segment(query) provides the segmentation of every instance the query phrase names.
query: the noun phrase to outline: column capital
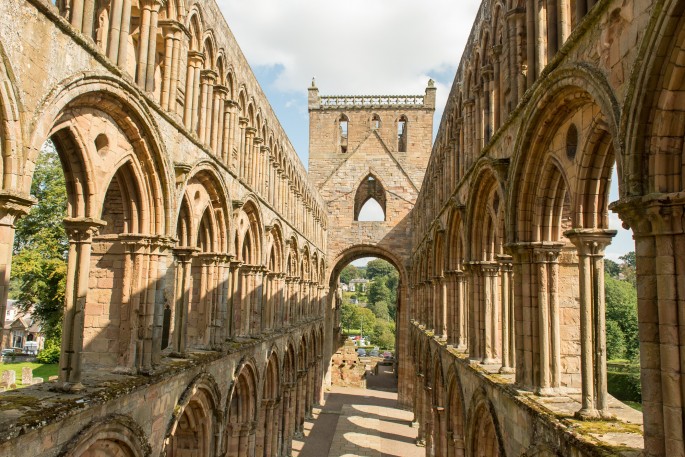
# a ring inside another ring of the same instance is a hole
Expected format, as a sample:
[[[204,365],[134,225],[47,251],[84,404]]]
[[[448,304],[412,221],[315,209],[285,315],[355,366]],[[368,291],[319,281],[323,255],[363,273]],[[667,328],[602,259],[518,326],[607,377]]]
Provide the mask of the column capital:
[[[97,234],[100,228],[107,225],[106,221],[94,218],[71,218],[67,217],[63,221],[69,240],[79,242],[88,241]]]
[[[195,51],[188,51],[188,61],[191,65],[195,64],[200,66],[203,65],[205,57],[201,52]]]
[[[180,261],[185,262],[190,261],[191,257],[195,255],[195,253],[199,251],[199,249],[195,247],[183,246],[178,246],[173,248],[173,252],[174,256],[178,258]]]
[[[613,237],[617,234],[617,230],[595,229],[574,229],[563,232],[564,234],[576,247],[580,256],[603,256],[605,248],[610,244]]]
[[[224,85],[220,84],[216,84],[215,86],[214,84],[214,94],[217,95],[223,95],[225,96],[229,94],[229,88]]]
[[[257,129],[249,126],[245,128],[246,134],[247,135],[253,136],[256,135],[257,131]]]
[[[682,216],[685,211],[685,192],[666,194],[661,193],[623,199],[611,204],[610,209],[619,215],[625,228],[631,228],[636,236],[655,235],[682,234],[685,230],[682,221]]]
[[[29,213],[29,211],[32,205],[36,203],[36,199],[29,195],[23,195],[0,190],[0,225],[6,225],[13,226],[16,219]]]

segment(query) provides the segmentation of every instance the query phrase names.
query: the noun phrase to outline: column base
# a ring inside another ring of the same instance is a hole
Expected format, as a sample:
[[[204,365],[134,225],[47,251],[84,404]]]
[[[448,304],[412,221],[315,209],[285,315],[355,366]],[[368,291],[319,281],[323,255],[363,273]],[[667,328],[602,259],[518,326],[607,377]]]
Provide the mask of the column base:
[[[506,367],[502,366],[499,371],[499,373],[504,374],[513,374],[516,372],[515,368],[510,367]]]
[[[424,447],[426,446],[426,442],[425,439],[417,439],[416,442],[416,446],[419,447]]]
[[[599,411],[593,408],[583,408],[575,413],[574,416],[576,419],[583,420],[600,420],[601,416]]]
[[[559,395],[559,391],[558,388],[550,387],[541,387],[537,389],[536,390],[536,395],[544,397],[554,397]]]
[[[296,431],[293,435],[293,438],[296,439],[300,440],[305,438],[304,433],[300,431]]]
[[[77,393],[85,389],[85,388],[82,383],[78,382],[76,383],[64,382],[60,384],[59,383],[56,387],[56,391],[57,390],[68,393]]]
[[[481,363],[484,365],[488,365],[499,364],[500,362],[500,360],[496,358],[484,358]]]

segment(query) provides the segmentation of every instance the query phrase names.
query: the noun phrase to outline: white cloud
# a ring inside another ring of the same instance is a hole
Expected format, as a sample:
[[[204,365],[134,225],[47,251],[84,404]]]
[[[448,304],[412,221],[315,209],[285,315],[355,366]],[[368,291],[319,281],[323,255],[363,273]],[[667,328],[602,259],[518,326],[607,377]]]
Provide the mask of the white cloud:
[[[251,65],[282,65],[283,71],[277,76],[276,89],[283,91],[298,91],[304,93],[313,75],[323,94],[391,94],[422,93],[432,72],[440,74],[443,84],[451,83],[480,1],[426,0],[419,2],[412,0],[349,0],[345,2],[336,2],[316,0],[219,0],[220,6]]]

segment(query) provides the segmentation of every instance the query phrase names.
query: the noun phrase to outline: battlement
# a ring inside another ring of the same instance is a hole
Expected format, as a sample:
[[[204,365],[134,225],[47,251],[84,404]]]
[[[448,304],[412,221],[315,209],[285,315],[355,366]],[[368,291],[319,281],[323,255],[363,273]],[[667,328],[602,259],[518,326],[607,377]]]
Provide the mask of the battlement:
[[[435,109],[435,94],[436,88],[433,80],[429,80],[424,95],[345,95],[319,96],[319,92],[313,79],[312,84],[309,88],[309,110],[328,110],[371,109]]]

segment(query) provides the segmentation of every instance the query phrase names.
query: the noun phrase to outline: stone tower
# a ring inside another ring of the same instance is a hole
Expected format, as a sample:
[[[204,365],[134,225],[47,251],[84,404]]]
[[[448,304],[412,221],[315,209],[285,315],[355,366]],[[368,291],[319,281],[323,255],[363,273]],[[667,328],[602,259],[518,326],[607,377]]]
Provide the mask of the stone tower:
[[[352,260],[369,256],[380,257],[393,263],[400,273],[397,308],[397,356],[399,360],[399,376],[398,391],[400,404],[408,405],[412,396],[412,385],[409,371],[408,332],[409,313],[408,268],[411,251],[411,212],[418,195],[431,151],[436,89],[431,79],[423,95],[399,96],[320,96],[314,81],[309,89],[310,135],[309,177],[321,195],[328,214],[327,277],[333,297],[339,272]],[[334,330],[325,334],[324,353],[332,354],[339,337],[337,306],[327,312],[326,327]],[[361,208],[371,199],[375,199],[384,212],[378,221],[359,221]]]
[[[319,190],[327,207],[329,219],[328,253],[332,268],[344,257],[358,257],[362,254],[375,255],[384,253],[368,249],[373,248],[391,254],[392,259],[404,264],[409,257],[411,241],[408,218],[419,191],[431,151],[436,87],[431,79],[424,95],[400,96],[320,96],[314,81],[309,89],[310,138],[309,159],[309,177]],[[361,209],[370,198],[375,199],[384,211],[385,221],[365,222],[357,220]]]

